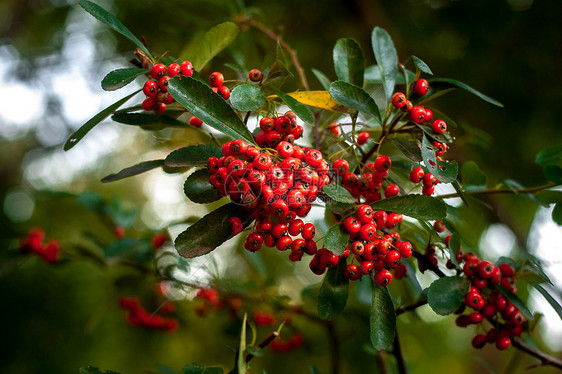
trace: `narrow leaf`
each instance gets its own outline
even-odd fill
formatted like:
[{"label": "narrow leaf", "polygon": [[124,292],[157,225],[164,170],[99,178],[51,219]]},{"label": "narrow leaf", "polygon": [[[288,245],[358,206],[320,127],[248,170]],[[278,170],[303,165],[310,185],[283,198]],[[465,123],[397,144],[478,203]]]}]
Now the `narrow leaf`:
[{"label": "narrow leaf", "polygon": [[516,295],[510,291],[500,286],[497,286],[499,292],[503,294],[508,300],[511,303],[529,320],[534,320],[534,318],[533,314],[528,308],[524,302]]},{"label": "narrow leaf", "polygon": [[315,121],[313,116],[309,109],[294,98],[289,95],[282,92],[276,89],[270,88],[275,92],[276,92],[279,97],[300,119],[309,124],[313,125]]},{"label": "narrow leaf", "polygon": [[397,213],[403,214],[411,217],[423,220],[435,220],[442,219],[446,217],[448,205],[439,199],[424,195],[411,194],[413,195],[397,196],[380,200],[371,204],[374,209],[379,210],[391,211]]},{"label": "narrow leaf", "polygon": [[320,71],[316,69],[312,69],[312,71],[313,73],[324,89],[325,90],[327,91],[331,82],[329,78],[323,73]]},{"label": "narrow leaf", "polygon": [[300,91],[287,94],[302,104],[314,107],[335,112],[346,113],[353,113],[354,111],[342,105],[332,98],[332,97],[328,91]]},{"label": "narrow leaf", "polygon": [[266,98],[259,86],[251,84],[242,84],[235,87],[231,92],[230,101],[233,107],[238,110],[243,111],[254,111],[258,109],[265,104]]},{"label": "narrow leaf", "polygon": [[379,109],[373,98],[365,91],[362,88],[343,81],[337,81],[330,84],[329,89],[330,95],[339,103],[349,108],[365,113],[373,115],[378,121],[380,124],[381,118]]},{"label": "narrow leaf", "polygon": [[438,82],[448,84],[452,87],[458,87],[463,89],[473,94],[481,99],[494,105],[503,108],[503,104],[496,100],[478,91],[464,83],[453,79],[445,78],[434,78],[429,80],[430,87],[432,82]]},{"label": "narrow leaf", "polygon": [[337,202],[344,203],[353,203],[357,201],[346,189],[339,185],[335,183],[331,183],[324,186],[323,191],[331,198]]},{"label": "narrow leaf", "polygon": [[432,71],[431,70],[427,64],[422,60],[419,58],[415,56],[412,56],[413,61],[416,68],[417,69],[427,74],[433,75]]},{"label": "narrow leaf", "polygon": [[328,270],[319,292],[317,308],[319,317],[323,319],[333,319],[343,311],[347,302],[348,294],[349,279],[343,275],[346,267],[345,261],[340,261],[336,266],[329,269]]},{"label": "narrow leaf", "polygon": [[220,52],[234,41],[239,32],[238,26],[232,22],[224,22],[212,28],[204,34],[197,47],[195,54],[192,56],[182,56],[182,58],[190,58],[195,70],[199,71],[213,58]]},{"label": "narrow leaf", "polygon": [[354,40],[350,38],[342,38],[337,41],[333,50],[333,57],[336,74],[339,80],[347,82],[355,85],[361,87],[363,86],[365,65],[365,58],[362,50],[359,44]]},{"label": "narrow leaf", "polygon": [[550,295],[548,291],[539,284],[535,283],[536,282],[529,281],[530,284],[540,292],[553,308],[562,320],[562,306]]},{"label": "narrow leaf", "polygon": [[239,138],[251,143],[256,144],[251,134],[243,122],[229,105],[217,94],[212,91],[211,88],[193,77],[181,77],[177,76],[170,79],[168,85],[168,91],[174,99],[194,115],[208,125],[234,139]]},{"label": "narrow leaf", "polygon": [[441,315],[447,315],[452,313],[460,307],[470,286],[470,282],[464,277],[449,276],[437,279],[430,285],[427,296],[428,303],[435,313]]},{"label": "narrow leaf", "polygon": [[395,336],[396,322],[396,315],[393,303],[387,288],[378,286],[373,284],[372,299],[372,303],[370,313],[370,339],[374,348],[378,350],[392,351]]},{"label": "narrow leaf", "polygon": [[205,166],[207,165],[207,160],[211,157],[215,157],[219,158],[223,156],[221,148],[217,146],[207,145],[195,145],[193,146],[184,147],[174,151],[167,156],[165,160],[165,165],[172,167]]},{"label": "narrow leaf", "polygon": [[118,32],[132,41],[152,60],[154,59],[148,50],[137,37],[133,35],[131,31],[126,27],[114,16],[98,5],[87,0],[80,0],[79,5],[97,19],[111,28]]},{"label": "narrow leaf", "polygon": [[393,138],[392,141],[397,148],[408,158],[413,161],[418,162],[422,161],[421,152],[420,147],[419,149],[418,143],[411,141],[406,140],[402,138]]},{"label": "narrow leaf", "polygon": [[349,234],[343,231],[340,224],[338,223],[331,226],[326,234],[324,238],[324,246],[336,255],[340,256],[344,252],[349,240]]},{"label": "narrow leaf", "polygon": [[103,79],[101,83],[102,89],[109,91],[113,91],[121,88],[127,85],[133,81],[137,77],[148,72],[148,69],[132,68],[124,68],[115,70],[107,74]]},{"label": "narrow leaf", "polygon": [[387,101],[389,101],[393,93],[397,75],[398,75],[398,56],[393,42],[387,31],[379,27],[374,27],[371,38],[374,55],[381,73],[382,81]]},{"label": "narrow leaf", "polygon": [[142,162],[133,166],[125,168],[117,173],[108,175],[100,180],[104,183],[120,180],[129,177],[137,175],[164,165],[164,159],[154,160]]},{"label": "narrow leaf", "polygon": [[223,198],[209,181],[210,174],[207,169],[202,169],[194,172],[187,178],[184,184],[184,193],[192,202],[205,204],[206,203],[210,203]]},{"label": "narrow leaf", "polygon": [[176,249],[181,256],[188,258],[198,257],[207,254],[226,241],[234,236],[231,231],[228,219],[239,215],[239,207],[232,203],[229,203],[208,214],[182,232],[175,240],[175,245]]},{"label": "narrow leaf", "polygon": [[142,90],[138,90],[121,99],[103,110],[97,114],[89,120],[75,132],[71,135],[64,145],[64,150],[66,151],[70,149],[76,145],[86,134],[98,124],[106,118],[127,101]]},{"label": "narrow leaf", "polygon": [[168,127],[174,127],[189,128],[188,124],[166,115],[151,113],[117,113],[112,115],[112,119],[116,122],[128,125],[137,126],[148,129],[162,129]]},{"label": "narrow leaf", "polygon": [[246,362],[245,358],[246,350],[246,331],[247,317],[247,313],[245,313],[243,319],[241,331],[240,336],[240,340],[237,354],[236,367],[238,374],[246,374]]},{"label": "narrow leaf", "polygon": [[448,248],[451,261],[455,266],[458,266],[457,256],[459,252],[461,249],[461,242],[460,237],[458,233],[452,233],[449,242]]},{"label": "narrow leaf", "polygon": [[422,145],[421,152],[424,163],[427,169],[442,183],[449,183],[453,182],[456,178],[458,171],[458,165],[456,161],[447,162],[443,161],[436,161],[435,149],[429,142],[425,136],[423,136],[422,141]]}]

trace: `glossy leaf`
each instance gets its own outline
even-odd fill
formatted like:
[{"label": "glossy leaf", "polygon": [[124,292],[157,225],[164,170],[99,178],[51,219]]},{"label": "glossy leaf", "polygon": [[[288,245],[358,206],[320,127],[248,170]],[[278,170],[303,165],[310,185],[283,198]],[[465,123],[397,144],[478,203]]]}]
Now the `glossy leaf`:
[{"label": "glossy leaf", "polygon": [[558,166],[562,166],[562,146],[555,146],[543,150],[538,153],[535,158],[535,162],[542,166],[553,165]]},{"label": "glossy leaf", "polygon": [[307,107],[291,96],[273,88],[271,88],[288,107],[302,120],[307,123],[312,125],[315,123],[314,118],[311,112]]},{"label": "glossy leaf", "polygon": [[172,167],[207,166],[207,160],[211,157],[215,157],[219,158],[223,156],[221,148],[217,146],[207,145],[194,145],[181,148],[174,151],[167,156],[165,160],[165,165]]},{"label": "glossy leaf", "polygon": [[373,115],[378,121],[380,124],[381,119],[378,107],[373,98],[365,91],[362,88],[343,81],[337,81],[330,84],[329,89],[330,95],[339,103],[351,109],[357,110],[357,111]]},{"label": "glossy leaf", "polygon": [[344,310],[347,302],[349,285],[349,279],[343,275],[346,265],[345,261],[340,261],[336,266],[329,269],[328,270],[319,292],[317,309],[319,317],[323,319],[333,319]]},{"label": "glossy leaf", "polygon": [[549,303],[553,308],[562,320],[562,306],[552,297],[548,291],[539,284],[535,283],[536,282],[529,281],[529,282],[534,288],[538,290]]},{"label": "glossy leaf", "polygon": [[485,187],[487,178],[485,174],[481,171],[477,164],[473,161],[467,161],[462,165],[461,170],[461,180],[464,187],[470,186]]},{"label": "glossy leaf", "polygon": [[431,87],[432,82],[438,82],[450,85],[451,88],[458,87],[463,89],[469,92],[483,100],[496,106],[503,108],[503,104],[496,100],[478,91],[464,83],[453,79],[445,78],[433,78],[428,81]]},{"label": "glossy leaf", "polygon": [[113,91],[121,88],[127,85],[133,81],[137,77],[148,72],[148,69],[132,68],[124,68],[115,70],[107,74],[103,79],[101,83],[102,89],[109,91]]},{"label": "glossy leaf", "polygon": [[371,39],[373,49],[377,65],[381,72],[382,81],[387,101],[389,101],[393,93],[396,80],[398,73],[398,56],[393,42],[387,31],[379,27],[375,27],[372,32]]},{"label": "glossy leaf", "polygon": [[120,180],[129,177],[137,175],[164,165],[164,159],[154,160],[142,162],[133,166],[125,168],[117,173],[108,175],[100,180],[104,183]]},{"label": "glossy leaf", "polygon": [[212,251],[226,241],[234,236],[231,231],[228,223],[228,219],[239,215],[239,207],[233,203],[229,203],[211,212],[189,227],[178,236],[175,241],[175,248],[182,257],[191,258],[204,255]]},{"label": "glossy leaf", "polygon": [[152,60],[154,59],[148,50],[137,37],[133,35],[131,31],[126,27],[114,16],[98,5],[87,0],[80,0],[79,5],[97,19],[111,28],[118,32],[132,41]]},{"label": "glossy leaf", "polygon": [[562,184],[562,168],[558,166],[554,165],[546,165],[543,170],[545,175],[548,179],[550,181],[557,184]]},{"label": "glossy leaf", "polygon": [[432,71],[431,70],[427,64],[422,60],[419,58],[415,56],[412,56],[413,61],[416,68],[417,69],[427,74],[433,75]]},{"label": "glossy leaf", "polygon": [[552,213],[552,217],[553,221],[559,225],[562,225],[562,203],[556,203],[554,207]]},{"label": "glossy leaf", "polygon": [[345,188],[335,183],[324,185],[323,190],[329,197],[337,202],[342,203],[353,203],[358,200],[352,196]]},{"label": "glossy leaf", "polygon": [[381,210],[390,211],[423,220],[436,220],[445,218],[448,206],[446,203],[439,199],[424,195],[410,194],[412,195],[396,196],[380,200],[371,204],[372,207],[376,210]]},{"label": "glossy leaf", "polygon": [[461,306],[470,286],[470,282],[465,277],[450,276],[436,279],[430,286],[427,295],[428,303],[435,313],[441,315],[448,315],[454,312]]},{"label": "glossy leaf", "polygon": [[168,127],[174,127],[189,128],[188,124],[166,115],[151,113],[115,113],[111,118],[116,122],[128,125],[137,126],[147,129],[162,129]]},{"label": "glossy leaf", "polygon": [[462,248],[461,243],[460,235],[458,233],[454,232],[455,233],[452,233],[450,238],[448,247],[449,255],[451,262],[456,266],[458,266],[457,256],[461,249]]},{"label": "glossy leaf", "polygon": [[252,84],[241,84],[233,88],[231,92],[230,101],[233,107],[238,110],[243,111],[254,111],[258,109],[265,104],[266,98],[259,86]]},{"label": "glossy leaf", "polygon": [[222,198],[220,194],[209,181],[210,174],[207,169],[200,169],[191,174],[186,180],[184,184],[184,193],[192,202],[205,204],[206,203],[210,203],[218,200]]},{"label": "glossy leaf", "polygon": [[[372,65],[365,68],[365,73],[364,80],[369,83],[382,84],[383,80],[381,72],[377,65]],[[397,74],[395,84],[407,84],[407,81],[412,81],[415,77],[415,73],[408,69],[404,69],[405,75]],[[404,76],[407,75],[408,79]]]},{"label": "glossy leaf", "polygon": [[115,111],[127,101],[142,90],[138,90],[121,99],[103,110],[97,114],[89,120],[75,132],[71,135],[64,145],[64,150],[66,151],[70,149],[76,145],[86,134]]},{"label": "glossy leaf", "polygon": [[331,81],[325,74],[320,71],[316,69],[311,69],[313,73],[324,89],[327,91],[331,82]]},{"label": "glossy leaf", "polygon": [[346,113],[353,113],[354,111],[342,105],[332,98],[332,97],[328,91],[299,91],[287,94],[302,104],[317,108],[318,108],[335,112]]},{"label": "glossy leaf", "polygon": [[182,58],[189,58],[192,63],[195,70],[199,71],[213,58],[220,52],[234,41],[239,32],[238,26],[232,22],[225,22],[220,24],[219,24],[207,31],[200,40],[193,56],[182,56]]},{"label": "glossy leaf", "polygon": [[451,183],[456,179],[458,171],[458,165],[456,161],[447,162],[443,161],[436,161],[435,149],[429,142],[425,136],[422,139],[421,154],[425,165],[429,172],[430,172],[442,183]]},{"label": "glossy leaf", "polygon": [[212,91],[211,88],[193,77],[181,77],[177,76],[170,79],[168,85],[168,91],[176,101],[187,109],[194,115],[208,125],[234,139],[239,138],[251,143],[255,142],[250,132],[242,121],[230,106],[226,103],[222,97]]},{"label": "glossy leaf", "polygon": [[370,339],[374,348],[378,350],[392,351],[395,334],[396,324],[396,315],[394,306],[387,288],[373,285],[372,296],[372,301],[370,313]]},{"label": "glossy leaf", "polygon": [[333,253],[338,256],[343,254],[348,243],[349,238],[349,234],[344,231],[339,223],[338,223],[331,226],[326,234],[324,238],[324,246]]},{"label": "glossy leaf", "polygon": [[365,65],[365,58],[362,50],[359,44],[354,40],[350,38],[342,38],[337,41],[333,50],[333,56],[334,66],[338,79],[355,85],[361,87],[363,86]]},{"label": "glossy leaf", "polygon": [[393,143],[406,157],[413,161],[418,162],[422,161],[421,152],[420,148],[416,142],[411,141],[401,138],[392,138]]},{"label": "glossy leaf", "polygon": [[533,314],[528,308],[524,302],[516,295],[510,291],[500,286],[497,286],[497,288],[508,300],[511,303],[529,320],[533,320],[534,318]]}]

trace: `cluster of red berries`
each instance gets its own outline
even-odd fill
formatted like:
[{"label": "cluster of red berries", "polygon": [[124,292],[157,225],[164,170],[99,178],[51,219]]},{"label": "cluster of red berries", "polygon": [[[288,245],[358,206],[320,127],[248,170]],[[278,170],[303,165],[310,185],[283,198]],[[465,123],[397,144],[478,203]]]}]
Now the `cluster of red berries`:
[{"label": "cluster of red berries", "polygon": [[410,173],[409,178],[412,183],[417,184],[422,183],[422,194],[430,196],[434,193],[435,187],[440,181],[431,173],[425,173],[421,167],[417,167],[412,169]]},{"label": "cluster of red berries", "polygon": [[288,339],[283,339],[280,337],[276,338],[268,347],[273,351],[283,353],[288,353],[297,348],[301,346],[304,342],[304,337],[300,334],[297,333],[293,335]]},{"label": "cluster of red berries", "polygon": [[487,319],[494,326],[485,334],[477,334],[472,341],[472,345],[476,348],[481,348],[487,343],[494,343],[499,350],[503,350],[509,347],[512,337],[521,335],[523,329],[522,324],[526,319],[516,306],[511,303],[495,288],[499,285],[513,293],[517,291],[514,282],[515,270],[511,265],[503,263],[496,267],[491,262],[479,260],[475,254],[468,252],[460,255],[459,259],[464,260],[463,272],[471,282],[472,286],[466,295],[462,309],[467,306],[475,311],[471,313],[459,315],[456,320],[456,324],[461,327],[465,327],[471,324],[478,324]]},{"label": "cluster of red berries", "polygon": [[147,98],[142,103],[142,108],[146,111],[153,111],[158,114],[165,113],[167,105],[175,101],[168,93],[167,85],[170,78],[180,75],[188,76],[192,76],[194,71],[192,63],[189,61],[183,61],[181,64],[173,63],[166,67],[163,63],[154,64],[150,70],[150,75],[153,79],[147,81],[143,87],[143,92]]},{"label": "cluster of red berries", "polygon": [[[349,163],[343,159],[334,160],[333,167],[334,173],[340,178],[342,186],[348,190],[352,196],[359,199],[363,197],[366,203],[371,203],[381,199],[381,191],[382,183],[386,181],[388,177],[388,171],[391,167],[391,159],[385,155],[379,155],[374,162],[368,163],[364,166],[362,174],[358,175],[349,170]],[[397,184],[388,184],[384,190],[384,196],[388,198],[399,194],[400,190]]]},{"label": "cluster of red berries", "polygon": [[201,301],[195,308],[195,312],[200,316],[206,316],[210,311],[220,309],[226,307],[233,316],[239,311],[242,306],[242,299],[238,297],[221,297],[216,289],[212,288],[199,288],[196,294],[195,298]]},{"label": "cluster of red berries", "polygon": [[[171,331],[176,330],[179,324],[177,319],[164,317],[158,314],[152,314],[144,309],[137,298],[131,297],[121,297],[119,301],[120,306],[126,310],[126,319],[129,325],[142,327],[146,329]],[[159,311],[162,314],[171,314],[175,309],[175,304],[170,301],[166,301]]]},{"label": "cluster of red berries", "polygon": [[60,246],[57,240],[53,239],[46,244],[42,243],[45,238],[45,232],[40,228],[33,228],[28,233],[28,234],[20,239],[20,249],[24,252],[32,252],[36,254],[48,263],[52,264],[58,261],[60,253]]},{"label": "cluster of red berries", "polygon": [[283,115],[275,117],[264,117],[260,119],[259,126],[261,130],[256,137],[256,143],[261,147],[276,148],[281,141],[285,141],[292,144],[303,135],[303,127],[297,124],[297,119],[296,114],[292,111],[288,111]]}]

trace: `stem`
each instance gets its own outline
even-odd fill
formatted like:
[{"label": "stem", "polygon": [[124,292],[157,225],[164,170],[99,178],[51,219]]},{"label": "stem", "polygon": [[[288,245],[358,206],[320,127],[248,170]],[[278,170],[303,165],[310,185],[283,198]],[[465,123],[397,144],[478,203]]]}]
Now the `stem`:
[{"label": "stem", "polygon": [[393,345],[393,353],[397,361],[397,365],[398,373],[401,374],[407,374],[408,372],[406,368],[404,359],[399,341],[398,333],[398,329],[396,327],[395,332],[395,337]]},{"label": "stem", "polygon": [[[546,189],[557,186],[557,183],[549,183],[544,185],[532,187],[516,189],[504,188],[497,188],[487,189],[476,191],[462,191],[466,194],[474,195],[487,194],[497,194],[506,193],[510,194],[529,193],[535,193],[540,191]],[[437,198],[443,199],[459,197],[459,193],[452,193],[450,194],[435,196]]]},{"label": "stem", "polygon": [[427,299],[424,298],[412,304],[400,307],[396,309],[396,315],[398,316],[402,314],[407,312],[412,311],[428,303]]},{"label": "stem", "polygon": [[419,261],[423,263],[430,270],[440,277],[445,277],[446,275],[435,265],[425,256],[421,253],[417,251],[414,250],[412,255]]},{"label": "stem", "polygon": [[282,37],[258,22],[252,19],[250,19],[244,16],[240,16],[236,21],[239,25],[246,25],[256,29],[264,34],[270,38],[278,42],[281,46],[284,49],[291,55],[291,59],[299,75],[300,80],[304,90],[308,91],[309,88],[304,68],[302,66],[298,58],[297,53],[289,44],[282,39]]},{"label": "stem", "polygon": [[383,125],[383,130],[379,139],[371,148],[367,153],[362,156],[361,163],[364,164],[375,152],[379,153],[378,152],[382,144],[386,139],[392,132],[392,131],[395,126],[399,121],[402,118],[403,114],[401,114],[396,116],[388,127],[388,131],[385,131],[385,127]]},{"label": "stem", "polygon": [[[269,345],[274,340],[280,335],[277,331],[272,331],[259,343],[258,348],[263,349]],[[251,353],[246,356],[246,363],[247,363],[254,357],[256,357]]]},{"label": "stem", "polygon": [[339,346],[339,340],[334,325],[331,321],[325,325],[327,330],[328,335],[330,339],[330,356],[331,362],[332,374],[339,374],[340,361]]},{"label": "stem", "polygon": [[513,346],[521,351],[525,352],[541,360],[541,364],[533,366],[534,367],[541,366],[545,366],[549,365],[562,369],[562,360],[558,359],[547,354],[535,348],[530,346],[525,343],[518,337],[514,337],[512,340]]}]

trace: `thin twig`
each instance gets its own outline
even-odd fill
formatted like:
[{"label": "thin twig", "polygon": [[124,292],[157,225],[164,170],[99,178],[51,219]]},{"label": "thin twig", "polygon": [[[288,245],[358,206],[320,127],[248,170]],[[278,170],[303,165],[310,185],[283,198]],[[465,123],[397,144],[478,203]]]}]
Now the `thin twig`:
[{"label": "thin twig", "polygon": [[428,303],[427,299],[423,298],[425,299],[421,299],[416,302],[412,304],[403,306],[396,309],[396,315],[398,316],[402,314],[407,312],[412,311]]},{"label": "thin twig", "polygon": [[518,337],[513,337],[512,342],[514,347],[535,357],[541,360],[541,364],[536,366],[545,366],[549,365],[562,369],[562,360],[558,359],[547,354],[535,348],[530,346],[525,343]]},{"label": "thin twig", "polygon": [[[529,193],[535,193],[540,191],[546,189],[557,186],[556,182],[543,185],[532,187],[516,189],[506,188],[497,188],[487,189],[475,191],[464,191],[465,194],[475,195],[486,194],[499,194],[506,193],[510,194]],[[450,194],[435,196],[437,198],[443,199],[459,197],[459,193],[452,193]]]},{"label": "thin twig", "polygon": [[340,363],[339,340],[335,328],[334,324],[330,321],[326,324],[326,328],[330,341],[330,346],[331,372],[333,374],[339,374]]},{"label": "thin twig", "polygon": [[393,345],[393,350],[392,352],[396,359],[398,372],[400,374],[406,374],[408,373],[406,368],[405,363],[400,344],[398,334],[398,330],[396,327],[395,332],[395,337]]}]

